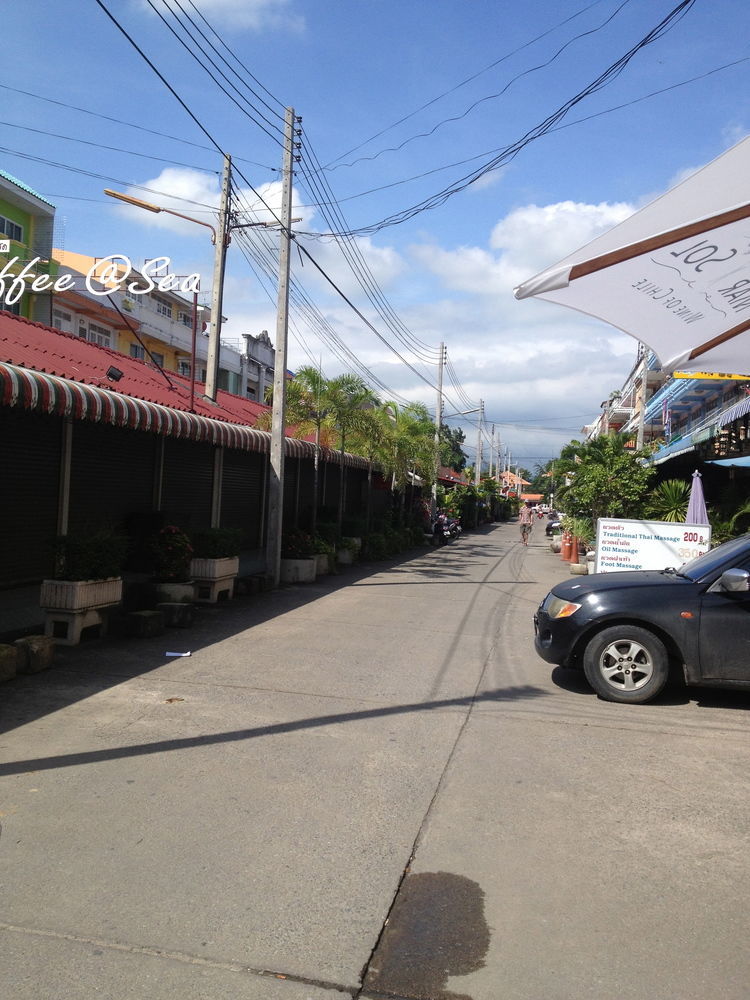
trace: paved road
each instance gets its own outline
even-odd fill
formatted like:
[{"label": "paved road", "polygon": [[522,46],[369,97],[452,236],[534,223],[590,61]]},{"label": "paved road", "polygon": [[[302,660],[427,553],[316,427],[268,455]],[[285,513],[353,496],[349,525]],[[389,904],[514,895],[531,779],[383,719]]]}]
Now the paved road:
[{"label": "paved road", "polygon": [[[537,533],[528,549],[519,546],[516,525],[501,525],[399,563],[351,569],[346,575],[205,610],[192,630],[150,640],[99,643],[61,652],[57,669],[3,686],[0,701],[0,995],[27,1000],[326,1000],[343,995],[441,1000],[641,1000],[746,1000],[750,978],[747,936],[750,698],[670,689],[654,706],[616,706],[599,701],[575,673],[551,669],[533,654],[530,615],[550,585],[568,574]],[[167,659],[169,649],[191,649],[191,658]]]}]

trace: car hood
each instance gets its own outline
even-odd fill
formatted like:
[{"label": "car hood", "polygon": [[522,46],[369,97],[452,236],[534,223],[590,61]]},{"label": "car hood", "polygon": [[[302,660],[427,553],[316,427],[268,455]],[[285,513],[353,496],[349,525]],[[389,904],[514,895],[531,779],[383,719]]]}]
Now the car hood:
[{"label": "car hood", "polygon": [[686,578],[655,570],[649,571],[628,571],[592,574],[582,578],[580,577],[556,585],[551,591],[557,596],[572,602],[580,602],[587,596],[611,591],[650,587],[657,588],[690,585],[694,582]]}]

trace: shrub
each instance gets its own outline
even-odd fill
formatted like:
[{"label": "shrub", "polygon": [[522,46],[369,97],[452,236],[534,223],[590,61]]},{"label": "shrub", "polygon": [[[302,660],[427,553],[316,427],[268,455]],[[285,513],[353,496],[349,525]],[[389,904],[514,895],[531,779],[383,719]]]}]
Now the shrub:
[{"label": "shrub", "polygon": [[161,529],[152,540],[151,547],[154,569],[154,577],[158,580],[164,582],[183,582],[190,579],[190,562],[193,555],[193,549],[188,535],[181,529],[174,525],[168,525]]},{"label": "shrub", "polygon": [[336,546],[317,533],[313,538],[312,543],[314,554],[320,554],[335,555],[335,547]]},{"label": "shrub", "polygon": [[362,554],[363,558],[371,560],[381,560],[387,557],[387,552],[385,536],[381,533],[370,533],[363,541]]},{"label": "shrub", "polygon": [[313,537],[307,533],[297,529],[295,529],[282,536],[281,557],[287,559],[301,559],[310,558],[314,555],[313,541]]},{"label": "shrub", "polygon": [[214,559],[238,556],[241,547],[242,533],[239,529],[227,528],[209,528],[195,531],[192,535],[193,556],[199,558],[209,558]]},{"label": "shrub", "polygon": [[100,528],[89,531],[59,536],[54,543],[55,579],[78,581],[94,579],[105,579],[120,576],[125,559],[128,543],[125,536],[110,528]]}]

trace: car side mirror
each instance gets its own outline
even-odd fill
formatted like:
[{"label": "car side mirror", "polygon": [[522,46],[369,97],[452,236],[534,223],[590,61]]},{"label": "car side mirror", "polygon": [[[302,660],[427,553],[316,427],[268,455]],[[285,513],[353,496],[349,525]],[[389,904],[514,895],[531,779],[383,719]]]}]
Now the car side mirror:
[{"label": "car side mirror", "polygon": [[730,592],[741,592],[750,590],[750,572],[739,568],[732,568],[722,573],[719,582],[722,590]]}]

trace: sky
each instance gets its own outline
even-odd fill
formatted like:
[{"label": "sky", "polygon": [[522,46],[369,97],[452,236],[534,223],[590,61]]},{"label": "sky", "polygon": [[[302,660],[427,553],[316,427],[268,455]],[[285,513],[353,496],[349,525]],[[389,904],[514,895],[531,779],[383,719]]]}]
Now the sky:
[{"label": "sky", "polygon": [[[602,400],[621,385],[636,360],[636,341],[610,327],[549,303],[514,300],[513,287],[607,230],[749,134],[750,7],[745,0],[352,0],[27,0],[5,6],[0,166],[56,205],[56,247],[93,256],[125,255],[139,268],[147,258],[169,257],[174,275],[201,274],[202,288],[210,288],[214,247],[205,226],[123,205],[103,195],[108,187],[209,223],[216,216],[224,152],[233,160],[233,224],[269,219],[279,210],[284,109],[301,118],[293,186],[295,226],[288,368],[319,364],[328,378],[349,370],[367,376],[382,399],[423,402],[435,412],[439,343],[446,344],[445,422],[465,428],[468,459],[474,462],[478,433],[476,412],[483,401],[485,461],[492,427],[515,464],[531,469],[549,460],[599,414]],[[276,342],[276,262],[279,236],[266,228],[234,228],[227,256],[223,337],[230,343],[265,329]]]}]

